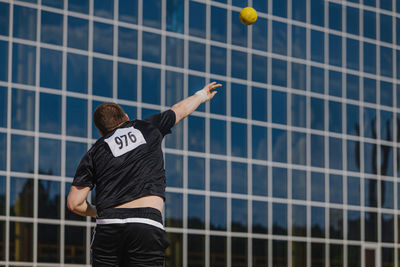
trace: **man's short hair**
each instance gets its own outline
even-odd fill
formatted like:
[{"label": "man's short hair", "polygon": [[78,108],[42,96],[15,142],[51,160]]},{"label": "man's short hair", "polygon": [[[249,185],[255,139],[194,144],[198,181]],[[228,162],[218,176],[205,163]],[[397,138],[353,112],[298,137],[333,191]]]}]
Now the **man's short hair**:
[{"label": "man's short hair", "polygon": [[95,111],[93,116],[95,125],[102,133],[102,134],[106,134],[114,129],[122,123],[128,120],[124,111],[119,105],[111,102],[106,102],[97,107]]}]

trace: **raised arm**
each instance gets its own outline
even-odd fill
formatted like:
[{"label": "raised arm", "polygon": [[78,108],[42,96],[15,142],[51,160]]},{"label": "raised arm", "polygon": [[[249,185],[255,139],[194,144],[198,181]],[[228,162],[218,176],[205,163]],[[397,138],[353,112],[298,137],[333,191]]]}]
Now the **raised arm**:
[{"label": "raised arm", "polygon": [[198,91],[193,95],[189,97],[188,97],[172,106],[171,110],[175,111],[176,117],[175,125],[182,120],[188,116],[192,113],[197,109],[199,105],[210,100],[214,97],[217,92],[218,91],[212,91],[215,89],[222,86],[221,84],[217,84],[216,82],[212,82],[204,87],[204,88]]}]

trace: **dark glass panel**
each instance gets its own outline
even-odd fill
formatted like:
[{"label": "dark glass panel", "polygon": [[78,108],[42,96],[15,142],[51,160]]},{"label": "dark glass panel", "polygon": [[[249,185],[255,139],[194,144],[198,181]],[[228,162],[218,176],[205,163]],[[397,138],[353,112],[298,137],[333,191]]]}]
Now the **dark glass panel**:
[{"label": "dark glass panel", "polygon": [[368,38],[375,39],[376,37],[376,13],[372,11],[366,10],[364,10],[363,13],[364,31],[363,35]]},{"label": "dark glass panel", "polygon": [[119,14],[119,20],[122,21],[130,23],[137,24],[138,20],[138,0],[119,0],[119,6],[118,10]]},{"label": "dark glass panel", "polygon": [[394,250],[395,249],[391,248],[382,247],[381,254],[382,265],[380,266],[387,267],[395,266],[395,259]]},{"label": "dark glass panel", "polygon": [[0,221],[0,260],[4,261],[6,257],[5,248],[6,237],[6,233],[5,229],[6,223],[5,221]]},{"label": "dark glass panel", "polygon": [[330,262],[330,267],[342,267],[343,265],[343,245],[334,244],[330,244],[329,246]]},{"label": "dark glass panel", "polygon": [[[258,23],[253,24],[252,29],[252,42],[251,44],[253,49],[255,49],[263,51],[267,51],[268,47],[268,21],[267,19],[258,17],[257,22]],[[263,0],[259,0],[260,4],[262,2],[268,2]],[[253,1],[253,5],[255,8],[255,1]]]},{"label": "dark glass panel", "polygon": [[26,178],[16,178],[12,177],[10,187],[10,216],[33,217],[33,180]]},{"label": "dark glass panel", "polygon": [[392,214],[381,214],[381,234],[382,242],[384,242],[393,243],[394,241],[394,215]]},{"label": "dark glass panel", "polygon": [[143,102],[152,104],[159,105],[161,100],[161,71],[158,69],[147,67],[142,67],[142,100]]},{"label": "dark glass panel", "polygon": [[161,36],[158,34],[147,32],[143,32],[142,35],[142,60],[147,61],[155,63],[161,63]]},{"label": "dark glass panel", "polygon": [[365,42],[364,43],[364,72],[370,73],[372,74],[376,74],[377,66],[376,57],[377,49],[376,51],[376,46],[377,45]]},{"label": "dark glass panel", "polygon": [[306,22],[307,10],[307,4],[308,4],[306,0],[292,0],[292,17],[294,20],[298,20],[304,22]]},{"label": "dark glass panel", "polygon": [[138,48],[137,49],[138,43],[137,30],[122,27],[118,27],[118,55],[121,57],[136,59],[137,58]]},{"label": "dark glass panel", "polygon": [[365,206],[370,207],[377,207],[377,181],[373,179],[365,179],[364,182],[364,193],[365,201],[364,199]]},{"label": "dark glass panel", "polygon": [[[89,37],[88,31],[89,29],[88,20],[86,20],[74,17],[69,16],[68,19],[68,47],[70,47],[84,50],[88,50],[88,35]],[[83,2],[85,1],[78,0],[74,0],[77,1]]]},{"label": "dark glass panel", "polygon": [[347,213],[347,228],[348,226],[347,233],[347,239],[352,240],[361,240],[361,216],[360,211],[354,210],[348,210]]},{"label": "dark glass panel", "polygon": [[330,65],[339,66],[339,68],[342,64],[342,40],[340,36],[330,34],[329,37],[329,63]]},{"label": "dark glass panel", "polygon": [[390,48],[385,47],[381,46],[380,49],[380,74],[391,78],[393,75],[393,62],[392,49]]},{"label": "dark glass panel", "polygon": [[377,171],[378,166],[377,165],[377,150],[378,148],[376,144],[366,143],[364,143],[364,168],[366,173],[375,174],[379,173]]},{"label": "dark glass panel", "polygon": [[274,161],[283,162],[287,162],[287,132],[283,130],[276,129],[272,129],[272,160]]},{"label": "dark glass panel", "polygon": [[211,46],[210,51],[211,55],[210,62],[210,69],[211,73],[224,76],[226,75],[226,64],[227,57],[225,48],[215,46]]},{"label": "dark glass panel", "polygon": [[231,228],[233,232],[247,232],[248,225],[247,220],[247,213],[248,215],[247,206],[247,200],[237,199],[232,199],[231,205],[232,203],[231,224]]},{"label": "dark glass panel", "polygon": [[342,148],[342,139],[332,137],[330,138],[329,139],[329,167],[335,169],[342,169],[342,161],[343,157]]},{"label": "dark glass panel", "polygon": [[[8,81],[8,42],[2,41],[0,41],[0,80],[3,81]],[[1,12],[0,15],[1,16]],[[1,18],[0,19],[1,21]]]},{"label": "dark glass panel", "polygon": [[329,71],[329,94],[333,96],[341,97],[342,95],[342,73],[334,71]]},{"label": "dark glass panel", "polygon": [[[292,56],[295,57],[299,58],[306,59],[306,50],[307,52],[306,45],[306,39],[307,41],[306,34],[306,30],[304,27],[294,26],[293,24],[292,29]],[[292,1],[295,2],[302,2],[300,1]]]},{"label": "dark glass panel", "polygon": [[330,212],[329,217],[330,215],[330,229],[329,234],[330,238],[337,239],[343,239],[343,211],[340,209],[336,209],[332,208],[328,211]]},{"label": "dark glass panel", "polygon": [[286,98],[287,96],[285,92],[276,91],[272,91],[272,121],[273,123],[286,124],[287,118],[286,112],[287,108],[286,109],[287,103]]},{"label": "dark glass panel", "polygon": [[227,147],[226,141],[227,143],[226,136],[226,122],[221,120],[218,120],[210,119],[210,151],[211,153],[220,154],[226,154],[226,145]]},{"label": "dark glass panel", "polygon": [[162,5],[161,0],[147,0],[143,2],[143,25],[145,26],[157,28],[161,28],[161,11]]},{"label": "dark glass panel", "polygon": [[287,266],[288,262],[287,257],[288,259],[288,252],[287,241],[279,240],[273,240],[272,243],[272,258],[273,266],[279,267],[283,267]]},{"label": "dark glass panel", "polygon": [[204,152],[205,150],[205,119],[200,117],[192,116],[191,115],[188,119],[188,124],[190,135],[188,142],[188,149],[193,151]]},{"label": "dark glass panel", "polygon": [[253,187],[252,194],[254,195],[267,196],[268,194],[268,167],[266,166],[257,165],[253,165],[252,172],[253,179],[252,183]]},{"label": "dark glass panel", "polygon": [[183,156],[179,155],[169,154],[165,154],[165,164],[166,174],[168,178],[167,181],[167,186],[178,187],[182,187],[183,185]]},{"label": "dark glass panel", "polygon": [[[226,237],[222,236],[210,236],[210,266],[213,267],[218,267],[227,266],[227,261],[226,257],[227,253],[227,248]],[[170,267],[174,266],[176,265],[170,265],[172,266]]]},{"label": "dark glass panel", "polygon": [[231,262],[232,260],[232,267],[243,267],[247,266],[248,249],[248,245],[247,238],[236,237],[232,237],[231,242],[232,246],[231,250],[232,254]]},{"label": "dark glass panel", "polygon": [[170,192],[166,193],[165,210],[165,226],[168,227],[182,227],[183,225],[183,199],[182,194],[176,193],[168,193]]},{"label": "dark glass panel", "polygon": [[231,85],[231,116],[243,118],[247,118],[247,87],[244,85],[233,83]]},{"label": "dark glass panel", "polygon": [[329,3],[329,28],[332,29],[339,31],[343,30],[342,29],[342,5],[334,3]]},{"label": "dark glass panel", "polygon": [[192,189],[196,189],[203,190],[205,189],[205,159],[203,158],[191,157],[189,155],[188,160],[188,187]]},{"label": "dark glass panel", "polygon": [[13,37],[25,39],[29,40],[34,41],[36,40],[37,18],[37,9],[30,8],[17,5],[14,5],[13,23]]},{"label": "dark glass panel", "polygon": [[34,137],[25,136],[19,135],[11,135],[11,171],[23,172],[32,173],[34,172]]},{"label": "dark glass panel", "polygon": [[346,115],[347,123],[347,134],[351,135],[360,136],[361,132],[360,134],[359,106],[348,104],[347,105],[346,109],[347,117]]},{"label": "dark glass panel", "polygon": [[110,19],[113,19],[114,9],[114,1],[104,0],[94,0],[94,15],[97,16]]},{"label": "dark glass panel", "polygon": [[48,218],[55,219],[60,218],[60,182],[45,180],[39,180],[38,187],[39,185],[39,201],[38,216],[41,218]]},{"label": "dark glass panel", "polygon": [[205,197],[200,195],[188,195],[188,227],[191,228],[200,229],[204,229],[205,227]]},{"label": "dark glass panel", "polygon": [[325,78],[324,69],[316,67],[311,67],[311,91],[317,93],[324,94],[325,88]]},{"label": "dark glass panel", "polygon": [[231,62],[231,77],[237,78],[240,79],[247,79],[247,63],[246,65],[247,59],[247,54],[243,52],[232,50],[231,53],[231,58],[233,59]]},{"label": "dark glass panel", "polygon": [[322,26],[323,28],[324,24],[324,2],[326,1],[322,0],[311,0],[311,23],[315,25]]},{"label": "dark glass panel", "polygon": [[380,40],[384,42],[391,43],[392,43],[392,17],[388,15],[382,14],[380,14]]},{"label": "dark glass panel", "polygon": [[325,267],[325,244],[321,243],[312,243],[311,246],[311,266],[314,267]]},{"label": "dark glass panel", "polygon": [[97,58],[93,58],[93,94],[95,95],[107,97],[112,97],[113,93],[113,62],[108,60]]},{"label": "dark glass panel", "polygon": [[318,130],[323,130],[324,128],[324,122],[325,118],[324,114],[325,112],[324,105],[324,101],[323,99],[315,98],[311,98],[311,128]]},{"label": "dark glass panel", "polygon": [[[185,40],[171,37],[166,37],[166,64],[171,66],[178,67],[182,68],[184,64],[183,58],[185,58],[181,55],[184,55],[184,41]],[[170,2],[169,0],[168,3]]]},{"label": "dark glass panel", "polygon": [[292,63],[292,86],[293,88],[302,90],[306,90],[306,65],[297,63]]},{"label": "dark glass panel", "polygon": [[292,241],[292,267],[303,267],[307,266],[307,244],[304,242],[298,242]]},{"label": "dark glass panel", "polygon": [[[17,89],[12,89],[12,116],[11,127],[16,129],[27,130],[34,130],[35,124],[34,125],[35,111],[35,94],[33,91],[29,91]],[[4,95],[4,101],[7,101],[7,99]]]},{"label": "dark glass panel", "polygon": [[306,173],[305,171],[297,170],[292,170],[292,198],[295,199],[306,200],[307,191],[307,187],[306,183],[307,183]]},{"label": "dark glass panel", "polygon": [[29,262],[33,261],[33,223],[18,222],[10,222],[9,243],[9,261],[20,261]]},{"label": "dark glass panel", "polygon": [[7,135],[4,133],[0,133],[0,170],[6,170],[7,154]]},{"label": "dark glass panel", "polygon": [[50,94],[44,93],[40,93],[40,101],[39,130],[42,132],[52,133],[57,134],[61,134],[61,96],[57,95]]},{"label": "dark glass panel", "polygon": [[41,48],[40,67],[40,86],[45,87],[56,89],[61,89],[62,77],[62,52],[49,49]]},{"label": "dark glass panel", "polygon": [[346,56],[346,67],[350,69],[357,70],[359,70],[360,63],[359,62],[359,42],[360,41],[348,38],[346,40],[346,47],[347,51]]},{"label": "dark glass panel", "polygon": [[74,177],[76,168],[77,168],[80,161],[80,160],[86,152],[87,150],[87,145],[83,143],[82,143],[67,141],[66,144],[66,168],[65,172],[66,176],[70,177]]},{"label": "dark glass panel", "polygon": [[321,207],[311,207],[311,236],[313,237],[317,237],[324,238],[325,236],[325,208]]},{"label": "dark glass panel", "polygon": [[347,98],[355,100],[358,100],[359,98],[359,77],[354,75],[348,74],[347,73],[346,80],[346,94]]},{"label": "dark glass panel", "polygon": [[253,201],[252,206],[253,211],[252,214],[253,215],[252,220],[252,233],[268,234],[268,204],[267,202],[257,201]]},{"label": "dark glass panel", "polygon": [[268,155],[267,146],[268,141],[267,136],[268,132],[266,127],[258,126],[253,125],[252,130],[252,155],[254,159],[267,160]]},{"label": "dark glass panel", "polygon": [[66,130],[67,135],[83,137],[87,137],[87,101],[79,98],[67,97],[67,101]]},{"label": "dark glass panel", "polygon": [[349,245],[347,247],[347,253],[348,257],[347,258],[348,266],[357,267],[361,267],[361,246]]},{"label": "dark glass panel", "polygon": [[288,6],[287,0],[273,0],[273,9],[272,11],[273,15],[274,15],[286,18],[287,16],[287,8],[288,10],[287,4]]},{"label": "dark glass panel", "polygon": [[231,149],[232,147],[231,155],[233,156],[246,158],[247,156],[247,125],[245,124],[232,122],[231,125]]},{"label": "dark glass panel", "polygon": [[381,81],[380,84],[380,101],[381,105],[385,105],[391,107],[393,106],[393,87],[392,83]]},{"label": "dark glass panel", "polygon": [[211,9],[211,38],[212,40],[221,42],[226,43],[227,35],[227,10],[219,7],[212,6]]},{"label": "dark glass panel", "polygon": [[264,239],[252,239],[252,266],[255,267],[261,267],[268,266],[268,240]]},{"label": "dark glass panel", "polygon": [[283,198],[287,198],[287,169],[283,168],[274,167],[273,170],[272,175],[273,197]]},{"label": "dark glass panel", "polygon": [[82,93],[87,93],[88,87],[88,57],[86,56],[76,54],[68,53],[67,56],[67,90],[70,91]]},{"label": "dark glass panel", "polygon": [[86,15],[89,11],[89,0],[68,0],[68,9],[71,11],[83,13],[86,13]]},{"label": "dark glass panel", "polygon": [[323,173],[319,173],[313,172],[311,175],[311,200],[314,201],[319,201],[324,202],[325,200],[325,178]]},{"label": "dark glass panel", "polygon": [[39,174],[52,175],[61,176],[61,141],[53,139],[39,138],[39,171],[38,169]]},{"label": "dark glass panel", "polygon": [[165,266],[166,266],[173,267],[171,266],[182,267],[183,265],[183,240],[182,233],[175,233],[167,232],[168,239],[170,243],[170,246],[166,249]]},{"label": "dark glass panel", "polygon": [[227,207],[226,198],[218,197],[210,197],[210,230],[213,230],[226,231],[227,227],[227,213],[226,209]]},{"label": "dark glass panel", "polygon": [[267,120],[267,112],[268,100],[267,89],[262,88],[252,87],[252,96],[251,100],[252,106],[252,119],[266,122]]},{"label": "dark glass panel", "polygon": [[226,162],[222,160],[214,160],[214,159],[210,161],[210,190],[213,191],[226,192],[226,181],[227,177]]},{"label": "dark glass panel", "polygon": [[39,223],[38,226],[37,257],[37,261],[42,262],[52,262],[56,263],[60,261],[60,226],[58,225],[43,224]]},{"label": "dark glass panel", "polygon": [[257,10],[258,12],[262,12],[267,13],[268,11],[268,2],[271,0],[253,0],[253,8]]},{"label": "dark glass panel", "polygon": [[305,133],[297,132],[292,132],[292,163],[295,164],[305,165],[306,163],[307,158],[306,147],[306,135]]},{"label": "dark glass panel", "polygon": [[295,236],[306,236],[307,232],[307,210],[306,206],[296,205],[292,205],[292,235]]},{"label": "dark glass panel", "polygon": [[376,5],[376,0],[363,0],[363,4],[369,6],[375,7]]},{"label": "dark glass panel", "polygon": [[0,3],[0,35],[3,35],[8,36],[9,34],[9,16],[10,14],[9,3]]},{"label": "dark glass panel", "polygon": [[[275,53],[285,55],[287,54],[287,26],[286,24],[281,22],[273,21],[272,24],[272,52]],[[280,1],[287,1],[285,0],[278,0]],[[276,1],[278,1],[277,0],[273,0]]]},{"label": "dark glass panel", "polygon": [[[83,221],[86,221],[86,217],[78,215],[77,214],[72,212],[67,208],[65,208],[65,220]],[[65,185],[65,203],[67,203],[67,197],[71,187],[71,183],[66,182]]]},{"label": "dark glass panel", "polygon": [[231,24],[231,43],[238,46],[247,47],[247,27],[242,24],[239,18],[239,12],[236,12],[232,11],[231,18],[232,23]]},{"label": "dark glass panel", "polygon": [[325,165],[325,143],[324,136],[316,135],[312,134],[311,137],[311,165],[313,166],[320,167],[324,167]]},{"label": "dark glass panel", "polygon": [[360,188],[360,179],[357,177],[348,177],[347,180],[347,188],[348,186],[347,193],[347,200],[349,205],[355,205],[359,206],[360,204],[361,189]]},{"label": "dark glass panel", "polygon": [[[324,63],[324,33],[320,31],[312,30],[311,31],[311,59],[314,61],[321,62],[319,63]],[[312,0],[315,1],[321,1],[319,0]]]},{"label": "dark glass panel", "polygon": [[187,251],[187,262],[188,266],[199,267],[205,266],[205,237],[206,236],[202,235],[189,234],[188,236]]},{"label": "dark glass panel", "polygon": [[247,194],[247,183],[248,185],[247,178],[247,165],[246,163],[232,162],[231,170],[232,172],[232,178],[231,176],[232,181],[232,185],[231,192],[234,193],[243,194]]},{"label": "dark glass panel", "polygon": [[66,225],[64,232],[65,243],[64,248],[64,262],[74,264],[86,264],[86,227],[74,226],[70,226]]},{"label": "dark glass panel", "polygon": [[42,11],[41,16],[41,42],[53,44],[58,45],[62,45],[63,41],[63,16],[60,14],[58,14],[50,12]]},{"label": "dark glass panel", "polygon": [[394,209],[394,191],[393,182],[389,181],[381,181],[381,207],[384,208],[390,209]]},{"label": "dark glass panel", "polygon": [[306,104],[306,97],[301,95],[292,94],[291,108],[292,114],[292,124],[293,126],[302,127],[306,127],[306,111],[307,113]]},{"label": "dark glass panel", "polygon": [[343,203],[343,180],[342,176],[338,175],[330,174],[329,179],[330,177],[329,188],[329,193],[330,203],[336,203],[340,204]]},{"label": "dark glass panel", "polygon": [[205,44],[189,41],[189,68],[195,70],[204,72],[205,71],[205,67],[206,59],[205,61],[206,53],[206,48]]},{"label": "dark glass panel", "polygon": [[377,242],[377,214],[373,212],[365,212],[365,241]]},{"label": "dark glass panel", "polygon": [[373,139],[377,139],[377,117],[376,110],[371,108],[366,108],[365,106],[364,111],[364,137],[373,138]]},{"label": "dark glass panel", "polygon": [[392,0],[380,0],[380,8],[383,9],[391,11],[392,9]]},{"label": "dark glass panel", "polygon": [[168,0],[166,4],[166,30],[171,31],[179,33],[184,33],[184,17],[185,19],[184,12],[185,6],[184,2],[177,0]]},{"label": "dark glass panel", "polygon": [[31,85],[35,85],[36,77],[36,49],[34,46],[30,46],[21,44],[13,43],[12,66],[12,81],[15,83],[19,83]]},{"label": "dark glass panel", "polygon": [[[0,215],[6,215],[6,177],[4,176],[0,176]],[[1,235],[1,231],[4,230],[0,228],[0,237]],[[0,256],[2,251],[0,247]],[[0,243],[4,240],[0,239]],[[1,226],[1,222],[0,224]],[[0,246],[1,248],[1,244]]]},{"label": "dark glass panel", "polygon": [[273,225],[273,234],[276,235],[287,235],[287,227],[288,229],[287,220],[287,204],[273,203],[272,207],[273,209],[273,213],[272,211],[273,217],[273,221],[272,219]]},{"label": "dark glass panel", "polygon": [[190,1],[189,4],[189,34],[195,36],[204,38],[206,34],[206,8],[205,4],[200,3],[192,1]]},{"label": "dark glass panel", "polygon": [[347,170],[352,171],[359,172],[360,170],[360,161],[361,157],[360,150],[360,141],[357,141],[347,140]]},{"label": "dark glass panel", "polygon": [[253,54],[252,57],[252,79],[254,82],[267,83],[267,65],[268,65],[267,61],[267,57],[256,55]]},{"label": "dark glass panel", "polygon": [[117,82],[118,90],[118,98],[126,100],[135,101],[137,100],[137,66],[135,65],[119,62],[118,65],[118,84]]},{"label": "dark glass panel", "polygon": [[346,27],[347,33],[353,34],[355,35],[359,35],[359,9],[354,7],[347,6],[346,9],[346,23],[347,21]]}]

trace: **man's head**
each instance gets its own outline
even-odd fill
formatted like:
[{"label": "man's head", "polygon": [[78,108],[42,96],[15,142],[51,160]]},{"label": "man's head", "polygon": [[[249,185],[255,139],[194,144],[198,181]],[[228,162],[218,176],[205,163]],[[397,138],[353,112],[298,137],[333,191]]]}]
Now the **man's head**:
[{"label": "man's head", "polygon": [[104,135],[111,131],[123,123],[130,119],[120,106],[114,103],[110,102],[106,102],[97,107],[95,111],[93,116],[95,125],[98,129],[102,135]]}]

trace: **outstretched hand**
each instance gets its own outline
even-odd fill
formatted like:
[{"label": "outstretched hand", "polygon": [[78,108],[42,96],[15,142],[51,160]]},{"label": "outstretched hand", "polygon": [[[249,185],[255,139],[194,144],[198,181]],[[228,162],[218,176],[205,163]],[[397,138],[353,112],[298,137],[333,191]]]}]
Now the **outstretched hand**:
[{"label": "outstretched hand", "polygon": [[208,84],[202,89],[196,92],[196,94],[201,96],[202,98],[202,103],[209,101],[213,98],[218,91],[212,91],[219,87],[222,87],[222,84],[218,84],[215,82],[211,82],[213,83]]}]

